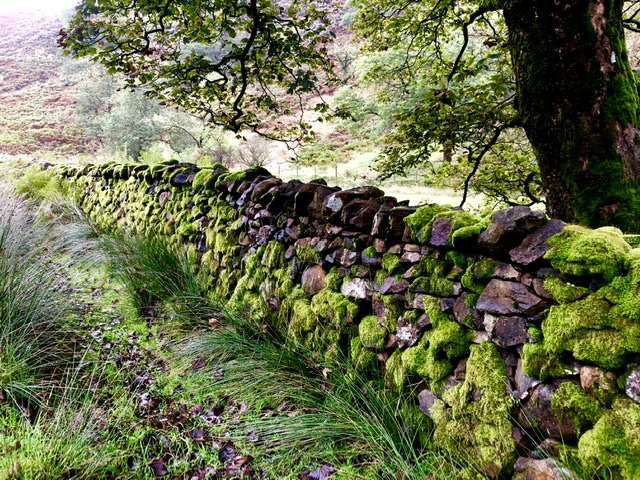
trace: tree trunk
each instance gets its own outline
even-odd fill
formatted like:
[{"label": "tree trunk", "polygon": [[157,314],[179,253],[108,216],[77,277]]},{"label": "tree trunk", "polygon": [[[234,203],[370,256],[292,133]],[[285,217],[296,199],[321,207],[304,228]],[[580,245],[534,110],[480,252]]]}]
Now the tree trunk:
[{"label": "tree trunk", "polygon": [[543,181],[549,214],[553,217],[590,226],[615,225],[626,231],[640,231],[640,131],[638,125],[640,102],[635,78],[628,60],[622,23],[622,0],[505,0],[504,14],[509,32],[509,42],[517,85],[517,106],[521,121],[537,156]]}]

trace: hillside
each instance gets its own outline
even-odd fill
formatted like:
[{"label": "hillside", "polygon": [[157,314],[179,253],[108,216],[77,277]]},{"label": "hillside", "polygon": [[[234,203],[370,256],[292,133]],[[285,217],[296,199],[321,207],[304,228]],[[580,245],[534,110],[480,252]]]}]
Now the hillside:
[{"label": "hillside", "polygon": [[74,70],[71,60],[64,58],[56,45],[56,37],[61,26],[60,20],[55,16],[35,15],[31,13],[11,13],[0,15],[0,109],[0,154],[21,155],[46,155],[65,156],[90,150],[81,132],[73,123],[74,95],[77,81],[72,74]]}]

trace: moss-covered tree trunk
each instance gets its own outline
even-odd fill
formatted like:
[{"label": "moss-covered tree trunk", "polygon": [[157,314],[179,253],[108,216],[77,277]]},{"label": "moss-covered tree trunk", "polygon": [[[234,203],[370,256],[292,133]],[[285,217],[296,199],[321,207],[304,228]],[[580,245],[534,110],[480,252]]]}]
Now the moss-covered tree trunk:
[{"label": "moss-covered tree trunk", "polygon": [[509,31],[509,42],[516,79],[518,108],[524,128],[537,155],[542,175],[549,212],[554,217],[591,226],[616,225],[626,231],[640,231],[640,132],[638,125],[640,103],[635,79],[628,60],[622,22],[622,0],[505,0],[504,15]]}]

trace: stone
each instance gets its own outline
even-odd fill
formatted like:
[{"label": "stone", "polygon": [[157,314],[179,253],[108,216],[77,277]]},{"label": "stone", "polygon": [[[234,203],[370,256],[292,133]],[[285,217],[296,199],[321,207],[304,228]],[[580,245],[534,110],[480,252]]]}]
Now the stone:
[{"label": "stone", "polygon": [[196,249],[199,253],[203,253],[207,252],[208,249],[206,243],[206,236],[203,234],[201,234],[196,236]]},{"label": "stone", "polygon": [[365,250],[361,252],[361,260],[362,264],[372,266],[376,266],[380,265],[382,261],[379,257],[375,256],[371,257],[366,254],[366,250]]},{"label": "stone", "polygon": [[501,279],[506,280],[511,280],[516,281],[520,278],[520,273],[511,265],[507,263],[499,263],[495,269],[494,276]]},{"label": "stone", "polygon": [[560,454],[560,448],[563,444],[559,441],[551,438],[547,438],[540,443],[535,450],[532,455],[540,459],[545,459],[551,457],[558,457]]},{"label": "stone", "polygon": [[429,315],[425,313],[418,318],[417,325],[422,329],[424,329],[430,326],[431,326],[431,319]]},{"label": "stone", "polygon": [[638,403],[640,403],[640,368],[635,368],[631,373],[627,379],[625,386],[625,393],[633,400]]},{"label": "stone", "polygon": [[553,300],[553,296],[544,286],[544,280],[541,278],[533,278],[532,285],[535,293],[542,298],[549,300]]},{"label": "stone", "polygon": [[422,255],[418,252],[404,252],[400,258],[401,263],[416,263],[420,261],[422,257]]},{"label": "stone", "polygon": [[388,249],[388,253],[395,255],[400,255],[403,251],[403,247],[401,244],[397,244],[395,245],[394,245]]},{"label": "stone", "polygon": [[405,233],[405,227],[404,218],[413,213],[415,213],[416,209],[412,207],[408,207],[398,206],[389,211],[389,226],[387,230],[387,236],[385,240],[391,243],[401,241]]},{"label": "stone", "polygon": [[431,409],[434,405],[438,398],[431,390],[425,389],[418,394],[418,403],[420,411],[431,418]]},{"label": "stone", "polygon": [[386,252],[386,242],[383,240],[379,238],[375,238],[373,242],[373,245],[376,252],[380,254]]},{"label": "stone", "polygon": [[341,289],[341,293],[346,296],[361,299],[370,299],[374,291],[373,286],[371,281],[361,278],[356,278],[349,281],[344,282]]},{"label": "stone", "polygon": [[482,331],[475,331],[471,341],[475,344],[480,344],[484,342],[489,342],[491,338],[491,336],[488,332]]},{"label": "stone", "polygon": [[295,198],[294,210],[299,214],[305,214],[315,219],[323,219],[324,200],[330,195],[338,191],[338,187],[332,188],[317,184],[306,184],[298,192]]},{"label": "stone", "polygon": [[471,326],[476,325],[476,318],[479,317],[479,313],[477,309],[467,307],[468,292],[463,292],[455,301],[453,308],[453,316],[456,321],[464,325]]},{"label": "stone", "polygon": [[565,223],[559,220],[552,219],[540,228],[526,237],[518,247],[512,249],[509,253],[511,261],[517,264],[525,266],[530,266],[541,262],[544,255],[551,247],[547,242],[547,240],[564,229]]},{"label": "stone", "polygon": [[410,284],[407,280],[403,279],[399,281],[393,277],[385,278],[380,287],[380,293],[384,294],[388,294],[403,293],[409,288]]},{"label": "stone", "polygon": [[358,257],[357,253],[348,249],[340,248],[335,253],[334,257],[337,262],[345,267],[349,267],[353,265],[356,261]]},{"label": "stone", "polygon": [[540,459],[535,459],[524,457],[519,457],[515,464],[514,468],[517,473],[513,476],[513,480],[573,480],[578,478],[575,474],[566,468],[559,466],[552,458]]},{"label": "stone", "polygon": [[170,191],[164,191],[159,194],[159,204],[161,208],[164,208],[166,204],[172,197],[172,192]]},{"label": "stone", "polygon": [[406,322],[403,318],[399,318],[397,325],[397,330],[395,335],[396,337],[397,345],[402,348],[410,347],[416,344],[420,337],[420,330],[410,323]]},{"label": "stone", "polygon": [[577,433],[572,421],[568,418],[559,419],[552,410],[551,405],[551,400],[552,396],[558,389],[563,382],[559,379],[548,384],[542,383],[536,386],[529,397],[523,405],[518,417],[520,425],[526,428],[536,428],[542,431],[546,435],[552,438],[566,442],[572,442],[576,440]]},{"label": "stone", "polygon": [[456,303],[456,299],[454,298],[442,298],[440,301],[440,307],[443,312],[452,312],[454,307]]},{"label": "stone", "polygon": [[369,200],[355,200],[345,206],[341,215],[341,220],[343,224],[352,226],[362,231],[370,232],[375,216],[380,208],[380,203],[375,200],[371,199]]},{"label": "stone", "polygon": [[493,334],[496,339],[496,343],[503,348],[524,344],[528,337],[527,324],[527,319],[523,317],[513,316],[501,316],[497,318]]},{"label": "stone", "polygon": [[520,400],[526,399],[529,395],[530,389],[534,387],[540,383],[540,381],[526,375],[523,369],[522,359],[518,358],[517,365],[515,370],[515,374],[513,379],[516,387],[514,394],[514,396]]},{"label": "stone", "polygon": [[250,197],[253,202],[261,202],[262,198],[269,190],[278,185],[282,184],[282,180],[276,177],[270,177],[266,179],[259,181],[254,187]]},{"label": "stone", "polygon": [[405,244],[403,248],[404,251],[409,252],[416,252],[420,253],[421,251],[421,246],[416,244]]},{"label": "stone", "polygon": [[428,244],[437,247],[446,247],[448,242],[451,230],[453,224],[451,219],[443,217],[440,217],[435,219],[432,226],[431,235]]},{"label": "stone", "polygon": [[372,186],[364,186],[335,192],[326,197],[323,202],[323,216],[327,218],[334,217],[335,215],[343,210],[344,206],[356,199],[361,200],[368,200],[374,198],[378,198],[384,195],[384,191]]},{"label": "stone", "polygon": [[549,306],[549,302],[536,295],[521,283],[496,279],[492,279],[479,297],[476,307],[478,310],[491,313],[497,315],[512,315],[523,314],[528,316],[537,314],[544,310]]},{"label": "stone", "polygon": [[466,376],[466,371],[467,359],[461,359],[454,370],[453,376],[458,380],[460,381],[464,381]]},{"label": "stone", "polygon": [[543,226],[546,220],[543,212],[539,211],[534,211],[525,206],[518,206],[496,212],[491,219],[491,224],[488,229],[482,232],[478,238],[478,247],[487,252],[494,254],[494,256],[502,257],[513,248],[521,244],[523,240],[527,235]]},{"label": "stone", "polygon": [[321,267],[316,265],[306,270],[302,274],[302,280],[303,289],[307,295],[314,295],[316,294],[326,287],[326,278],[327,272]]}]

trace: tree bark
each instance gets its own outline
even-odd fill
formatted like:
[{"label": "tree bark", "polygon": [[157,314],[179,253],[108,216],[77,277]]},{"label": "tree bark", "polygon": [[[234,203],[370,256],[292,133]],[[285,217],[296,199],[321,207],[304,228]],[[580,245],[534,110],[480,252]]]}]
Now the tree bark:
[{"label": "tree bark", "polygon": [[630,232],[640,231],[640,132],[638,125],[640,102],[635,77],[629,63],[622,22],[622,0],[505,0],[504,15],[509,32],[509,43],[517,86],[517,107],[521,121],[537,156],[543,181],[549,214],[556,218],[593,227],[613,225]]}]

